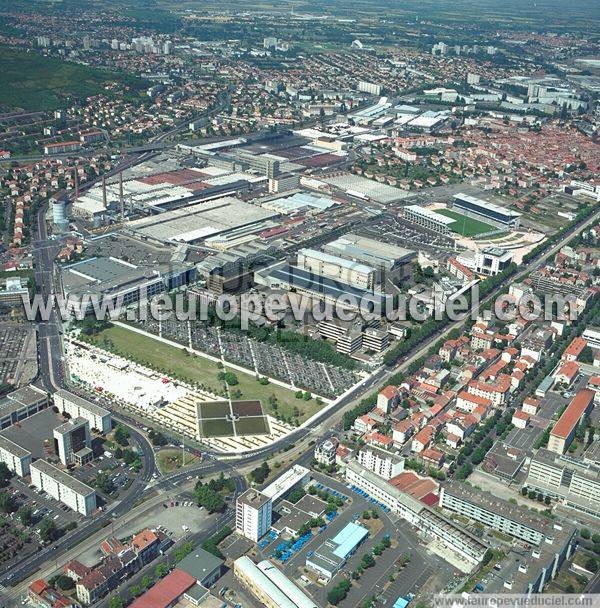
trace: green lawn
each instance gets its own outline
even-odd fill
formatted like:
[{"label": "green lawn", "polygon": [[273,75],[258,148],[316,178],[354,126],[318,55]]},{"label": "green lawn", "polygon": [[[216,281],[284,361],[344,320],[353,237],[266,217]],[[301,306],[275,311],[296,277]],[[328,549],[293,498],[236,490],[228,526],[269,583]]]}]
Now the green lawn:
[{"label": "green lawn", "polygon": [[239,419],[235,421],[235,427],[238,435],[252,435],[269,434],[269,426],[266,417],[262,416],[257,416],[255,417],[248,417]]},{"label": "green lawn", "polygon": [[491,225],[448,209],[436,209],[435,211],[440,214],[455,220],[455,223],[450,227],[453,231],[463,236],[470,237],[496,230],[498,229]]},{"label": "green lawn", "polygon": [[220,401],[218,402],[208,403],[204,403],[200,404],[200,414],[203,419],[214,418],[223,418],[227,417],[230,413],[230,409],[228,401]]},{"label": "green lawn", "polygon": [[207,438],[232,436],[235,434],[233,424],[231,421],[224,418],[219,419],[202,419],[200,423],[200,435]]},{"label": "green lawn", "polygon": [[116,73],[74,63],[55,58],[45,57],[35,52],[26,52],[0,47],[0,106],[8,109],[21,108],[28,110],[50,110],[62,107],[66,99],[72,97],[86,97],[105,92],[105,85],[116,82],[130,87],[132,91],[141,90],[145,84],[143,80],[129,75]]},{"label": "green lawn", "polygon": [[195,464],[199,461],[198,457],[186,452],[185,455],[185,464],[183,461],[183,457],[182,450],[167,448],[168,449],[163,449],[158,452],[156,458],[159,469],[164,473],[168,473],[181,468],[184,466]]},{"label": "green lawn", "polygon": [[[222,384],[217,375],[222,371],[215,362],[200,356],[190,356],[184,349],[171,346],[122,327],[113,326],[87,339],[98,346],[151,368],[161,371],[175,378],[192,383],[201,383],[211,392],[225,396],[222,391]],[[324,407],[314,399],[307,401],[297,399],[292,391],[273,384],[261,385],[254,376],[232,369],[238,379],[238,384],[231,387],[232,392],[239,391],[241,395],[234,395],[234,399],[261,400],[265,413],[275,414],[275,410],[269,397],[274,396],[277,401],[277,411],[281,416],[288,417],[294,416],[295,408],[299,411],[298,419],[300,423]]]}]

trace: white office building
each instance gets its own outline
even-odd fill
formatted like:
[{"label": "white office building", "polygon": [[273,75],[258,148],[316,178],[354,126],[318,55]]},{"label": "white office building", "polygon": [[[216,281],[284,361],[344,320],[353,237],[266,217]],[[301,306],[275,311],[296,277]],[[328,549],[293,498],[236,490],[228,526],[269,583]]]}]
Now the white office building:
[{"label": "white office building", "polygon": [[61,502],[77,512],[85,516],[91,515],[96,508],[96,495],[95,490],[58,468],[44,460],[37,460],[30,465],[32,484],[38,489],[44,491],[53,498]]},{"label": "white office building", "polygon": [[474,258],[475,272],[488,276],[494,276],[504,271],[509,266],[512,261],[512,252],[498,247],[488,247],[475,253]]},{"label": "white office building", "polygon": [[404,471],[404,458],[400,456],[379,448],[372,446],[366,446],[359,451],[357,457],[359,464],[384,479],[388,480]]},{"label": "white office building", "polygon": [[15,473],[18,477],[24,477],[30,474],[30,467],[32,459],[31,453],[0,434],[0,462],[4,462],[11,472]]},{"label": "white office building", "polygon": [[75,418],[55,428],[53,431],[55,450],[61,462],[65,467],[71,464],[84,464],[92,460],[93,456],[91,448],[91,440],[88,421],[83,418]]},{"label": "white office building", "polygon": [[106,409],[96,404],[66,390],[60,389],[53,394],[54,405],[58,408],[59,412],[68,414],[73,418],[83,418],[88,421],[90,429],[95,429],[103,434],[110,432],[112,423],[111,413]]},{"label": "white office building", "polygon": [[262,490],[262,494],[269,498],[274,502],[292,489],[298,486],[305,487],[310,480],[310,470],[300,465],[294,465],[276,479],[268,486]]},{"label": "white office building", "polygon": [[338,280],[346,284],[365,290],[373,290],[375,285],[376,277],[376,271],[373,267],[319,251],[311,249],[301,249],[298,253],[297,266],[316,275],[327,277]]},{"label": "white office building", "polygon": [[271,526],[272,518],[272,500],[260,491],[253,489],[248,489],[236,499],[236,532],[248,539],[256,542],[268,532]]}]

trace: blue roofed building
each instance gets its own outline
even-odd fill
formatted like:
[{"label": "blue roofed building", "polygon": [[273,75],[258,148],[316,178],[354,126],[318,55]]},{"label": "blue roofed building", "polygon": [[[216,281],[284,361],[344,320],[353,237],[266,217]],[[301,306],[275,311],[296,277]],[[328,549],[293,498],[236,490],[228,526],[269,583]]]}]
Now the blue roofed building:
[{"label": "blue roofed building", "polygon": [[311,556],[306,558],[306,566],[316,571],[326,579],[330,579],[334,577],[344,565],[349,557],[353,554],[369,535],[368,529],[357,523],[351,522],[344,527],[336,536],[323,542],[319,547]]}]

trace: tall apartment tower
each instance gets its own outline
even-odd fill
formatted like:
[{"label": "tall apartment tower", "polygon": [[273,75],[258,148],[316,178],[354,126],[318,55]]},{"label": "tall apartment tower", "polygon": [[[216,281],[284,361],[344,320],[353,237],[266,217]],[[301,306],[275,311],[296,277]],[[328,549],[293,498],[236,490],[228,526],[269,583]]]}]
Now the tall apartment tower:
[{"label": "tall apartment tower", "polygon": [[272,519],[272,503],[271,499],[255,489],[249,489],[237,498],[236,505],[236,532],[252,541],[256,542],[268,532],[270,528]]}]

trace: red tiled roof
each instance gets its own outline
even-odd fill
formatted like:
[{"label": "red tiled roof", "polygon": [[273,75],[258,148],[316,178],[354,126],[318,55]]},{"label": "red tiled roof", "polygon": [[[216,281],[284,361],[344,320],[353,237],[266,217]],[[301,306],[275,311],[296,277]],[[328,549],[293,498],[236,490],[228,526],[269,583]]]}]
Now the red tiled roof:
[{"label": "red tiled roof", "polygon": [[577,358],[581,354],[582,350],[587,346],[587,342],[584,338],[580,337],[575,337],[568,346],[563,353],[563,357],[569,355],[573,356]]},{"label": "red tiled roof", "polygon": [[150,546],[154,543],[158,541],[158,536],[153,531],[149,529],[145,529],[133,537],[132,542],[132,546],[136,552],[140,552],[144,550]]},{"label": "red tiled roof", "polygon": [[574,397],[555,425],[551,432],[552,435],[562,438],[566,438],[571,432],[573,428],[577,425],[588,408],[593,401],[595,393],[589,389],[582,389]]},{"label": "red tiled roof", "polygon": [[392,385],[388,385],[381,390],[379,394],[384,396],[385,398],[389,400],[394,398],[397,394],[397,389],[396,387]]},{"label": "red tiled roof", "polygon": [[48,587],[48,583],[43,579],[38,579],[29,585],[29,590],[33,593],[37,595],[41,595]]},{"label": "red tiled roof", "polygon": [[172,604],[176,599],[184,593],[197,582],[195,578],[183,570],[175,569],[163,579],[156,584],[140,597],[131,604],[131,608],[166,608]]}]

